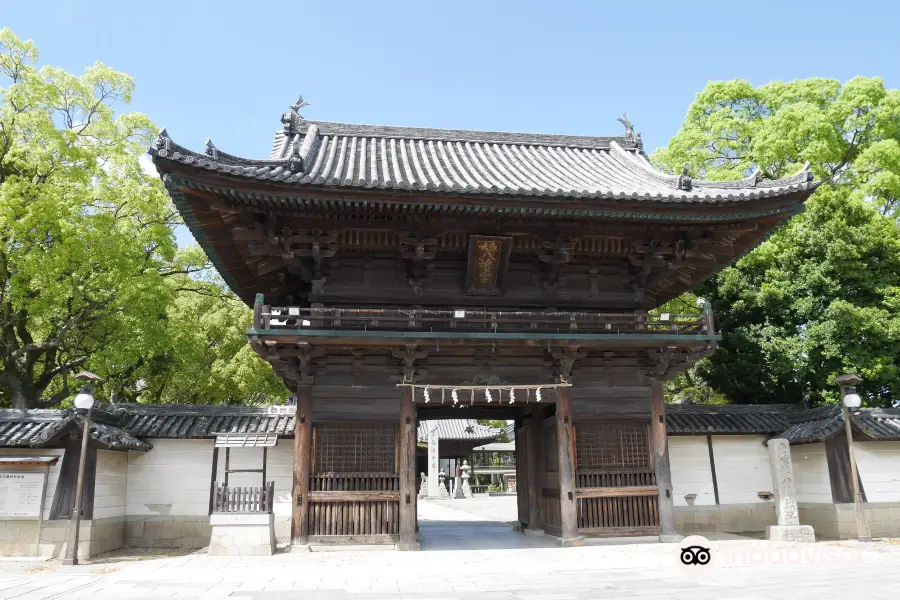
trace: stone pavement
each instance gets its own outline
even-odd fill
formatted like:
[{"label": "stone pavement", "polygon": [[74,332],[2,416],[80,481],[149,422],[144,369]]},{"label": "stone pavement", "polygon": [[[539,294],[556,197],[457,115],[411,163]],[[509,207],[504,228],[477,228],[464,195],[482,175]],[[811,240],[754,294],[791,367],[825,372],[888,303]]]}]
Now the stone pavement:
[{"label": "stone pavement", "polygon": [[423,552],[351,551],[280,553],[271,557],[208,557],[202,553],[180,556],[151,557],[129,562],[116,557],[74,567],[63,567],[58,562],[38,563],[0,562],[0,599],[47,600],[52,598],[106,600],[173,598],[212,600],[231,598],[266,600],[367,600],[402,599],[569,600],[616,598],[702,600],[724,599],[827,600],[851,598],[900,599],[900,544],[881,542],[862,547],[850,541],[801,545],[742,539],[710,542],[713,560],[707,567],[681,565],[679,544],[632,544],[565,548],[543,547],[545,540],[525,538],[502,527],[498,521],[449,506],[422,501],[420,507]]}]

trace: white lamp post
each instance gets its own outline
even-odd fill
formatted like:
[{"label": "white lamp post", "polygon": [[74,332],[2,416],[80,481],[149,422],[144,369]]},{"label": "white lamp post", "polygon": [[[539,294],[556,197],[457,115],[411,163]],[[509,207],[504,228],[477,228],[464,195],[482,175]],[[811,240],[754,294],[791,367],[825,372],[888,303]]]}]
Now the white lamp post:
[{"label": "white lamp post", "polygon": [[98,376],[85,370],[76,375],[74,379],[86,382],[75,397],[74,402],[77,413],[83,416],[84,424],[78,474],[77,479],[75,499],[73,510],[70,520],[70,525],[65,557],[63,561],[63,565],[78,565],[78,547],[85,467],[91,415],[91,410],[94,405],[93,391],[95,383],[103,380]]},{"label": "white lamp post", "polygon": [[854,495],[855,513],[859,542],[871,542],[871,537],[864,509],[858,475],[857,465],[855,457],[850,418],[851,411],[857,411],[861,404],[861,398],[856,392],[856,386],[862,382],[861,378],[852,374],[846,374],[838,377],[835,382],[840,386],[842,401],[842,408],[845,430],[847,438],[849,458],[851,467],[852,487]]}]

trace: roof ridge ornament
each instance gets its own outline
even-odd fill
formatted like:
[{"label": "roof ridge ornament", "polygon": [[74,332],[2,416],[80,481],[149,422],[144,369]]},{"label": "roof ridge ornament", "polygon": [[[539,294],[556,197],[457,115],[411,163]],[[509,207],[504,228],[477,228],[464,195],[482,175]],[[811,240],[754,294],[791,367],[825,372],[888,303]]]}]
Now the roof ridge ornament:
[{"label": "roof ridge ornament", "polygon": [[216,146],[212,142],[211,138],[207,138],[205,142],[206,149],[205,151],[206,155],[210,156],[214,161],[218,161],[218,150]]},{"label": "roof ridge ornament", "polygon": [[684,191],[692,191],[692,178],[689,174],[690,168],[690,163],[685,163],[682,170],[681,174],[677,177],[676,184],[677,189]]},{"label": "roof ridge ornament", "polygon": [[638,150],[642,153],[643,151],[643,145],[640,133],[636,133],[631,122],[627,117],[627,113],[623,113],[623,115],[617,119],[625,128],[625,133],[624,137],[626,141],[634,143]]},{"label": "roof ridge ornament", "polygon": [[310,103],[306,102],[300,94],[297,101],[289,107],[289,111],[281,116],[281,120],[285,127],[284,130],[286,135],[291,133],[291,128],[295,120],[303,120],[303,116],[299,114],[299,110],[304,107],[310,105]]},{"label": "roof ridge ornament", "polygon": [[158,136],[155,144],[157,151],[164,150],[167,152],[171,150],[171,146],[172,142],[169,136],[165,127],[164,127],[158,132]]},{"label": "roof ridge ornament", "polygon": [[298,137],[295,137],[291,144],[288,159],[288,168],[292,173],[302,171],[304,167],[303,157],[301,155],[301,145]]}]

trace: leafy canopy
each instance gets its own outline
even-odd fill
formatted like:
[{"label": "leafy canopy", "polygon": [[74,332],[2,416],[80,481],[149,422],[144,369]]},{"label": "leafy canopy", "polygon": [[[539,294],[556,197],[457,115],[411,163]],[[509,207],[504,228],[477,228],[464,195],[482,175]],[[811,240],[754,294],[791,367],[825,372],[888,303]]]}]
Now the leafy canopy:
[{"label": "leafy canopy", "polygon": [[666,148],[653,155],[653,162],[672,171],[689,162],[694,173],[708,179],[738,179],[757,169],[772,179],[792,174],[807,162],[823,184],[806,204],[806,213],[794,218],[763,245],[696,291],[712,302],[724,341],[714,357],[698,365],[694,376],[735,402],[823,402],[836,400],[834,378],[842,372],[855,372],[864,377],[869,403],[883,404],[900,399],[900,248],[900,91],[886,89],[880,79],[855,78],[843,84],[822,78],[754,86],[743,80],[710,83],[696,98],[680,131]]},{"label": "leafy canopy", "polygon": [[108,380],[104,393],[136,398],[143,389],[155,401],[219,401],[238,396],[246,398],[253,392],[285,394],[268,366],[235,341],[243,336],[249,312],[218,284],[199,277],[209,269],[207,259],[197,247],[178,251],[172,228],[181,221],[157,177],[144,172],[138,160],[155,138],[155,128],[146,116],[129,112],[117,114],[117,107],[130,101],[134,87],[133,79],[98,62],[78,77],[51,66],[37,67],[38,51],[32,42],[19,40],[8,28],[0,31],[0,175],[0,404],[26,408],[53,406],[70,395],[71,374],[86,366]]}]

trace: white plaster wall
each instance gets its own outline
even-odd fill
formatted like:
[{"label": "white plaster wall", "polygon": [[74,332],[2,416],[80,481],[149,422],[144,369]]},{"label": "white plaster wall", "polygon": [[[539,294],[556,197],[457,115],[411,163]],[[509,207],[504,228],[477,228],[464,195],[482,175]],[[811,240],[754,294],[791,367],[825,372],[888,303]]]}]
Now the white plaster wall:
[{"label": "white plaster wall", "polygon": [[172,515],[177,516],[207,516],[209,512],[209,500],[214,439],[193,440],[149,439],[154,448],[148,452],[128,452],[126,512],[128,516]]},{"label": "white plaster wall", "polygon": [[670,436],[668,440],[674,500],[675,506],[686,506],[685,494],[697,494],[695,505],[715,505],[715,496],[710,467],[708,446],[706,436]]},{"label": "white plaster wall", "polygon": [[124,517],[126,509],[126,492],[128,461],[128,453],[115,451],[97,450],[97,464],[95,484],[94,506],[93,519],[100,519],[114,517]]},{"label": "white plaster wall", "polygon": [[[276,499],[274,507],[274,514],[282,516],[291,516],[291,498],[293,482],[293,440],[279,440],[276,446],[268,449],[267,456],[267,467],[266,480],[274,482]],[[230,454],[230,469],[260,469],[262,465],[263,450],[259,448],[232,448]],[[229,485],[242,486],[260,486],[262,482],[261,473],[231,473],[229,477]],[[220,448],[218,462],[217,481],[224,481],[225,459],[225,450]]]},{"label": "white plaster wall", "polygon": [[824,443],[791,445],[791,452],[796,498],[797,502],[816,503],[832,503],[832,496],[825,447]]},{"label": "white plaster wall", "polygon": [[[45,520],[49,519],[49,515],[59,476],[60,469],[62,465],[64,449],[57,449],[3,448],[0,451],[0,456],[58,456],[60,457],[56,464],[50,468],[45,496],[43,516]],[[47,467],[5,467],[10,472],[43,472]]]},{"label": "white plaster wall", "polygon": [[721,435],[712,436],[712,440],[720,502],[721,505],[757,503],[767,502],[758,497],[758,492],[773,492],[773,487],[768,452],[763,443],[765,437],[761,435]]},{"label": "white plaster wall", "polygon": [[854,448],[857,465],[868,502],[900,502],[900,441],[878,441],[876,442],[854,442]]}]

